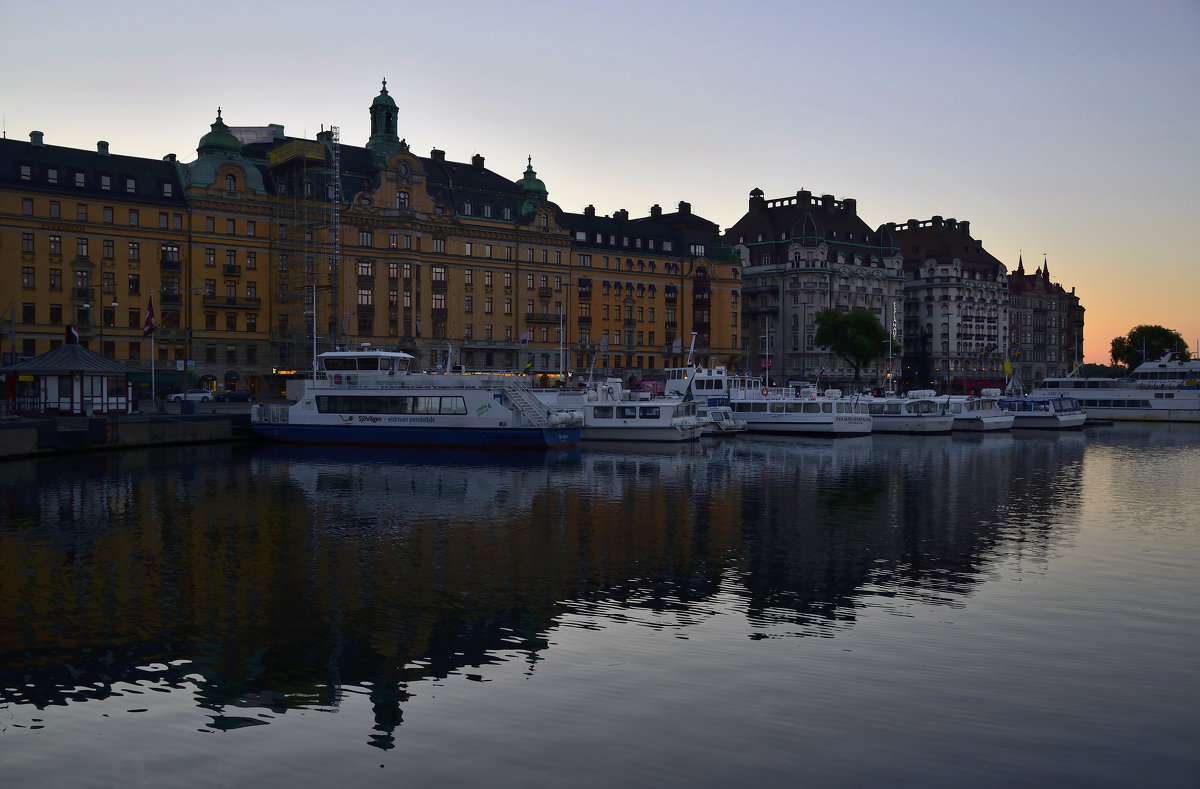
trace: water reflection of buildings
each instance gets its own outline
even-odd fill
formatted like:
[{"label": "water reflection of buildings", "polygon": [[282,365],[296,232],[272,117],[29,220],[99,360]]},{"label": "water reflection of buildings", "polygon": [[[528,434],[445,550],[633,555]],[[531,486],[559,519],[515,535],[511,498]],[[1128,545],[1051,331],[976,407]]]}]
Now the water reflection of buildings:
[{"label": "water reflection of buildings", "polygon": [[970,593],[996,557],[1012,550],[1035,556],[1046,549],[1057,514],[1073,505],[1085,443],[1006,436],[961,438],[884,436],[843,439],[752,439],[664,448],[605,447],[562,456],[404,456],[355,451],[211,447],[132,453],[84,462],[37,462],[0,485],[6,507],[0,513],[0,701],[52,705],[103,697],[126,682],[147,681],[192,691],[217,728],[233,728],[253,719],[237,711],[332,707],[358,687],[369,694],[377,720],[371,743],[388,748],[412,685],[522,654],[532,672],[566,611],[602,617],[633,608],[650,609],[682,627],[713,612],[718,590],[725,605],[744,603],[753,631],[827,632],[851,621],[867,595],[952,600]]}]

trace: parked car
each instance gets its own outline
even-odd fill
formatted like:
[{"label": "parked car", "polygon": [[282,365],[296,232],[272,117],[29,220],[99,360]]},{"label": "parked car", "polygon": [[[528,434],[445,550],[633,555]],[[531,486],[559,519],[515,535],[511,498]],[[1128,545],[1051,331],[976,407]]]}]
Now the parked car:
[{"label": "parked car", "polygon": [[212,399],[212,392],[206,389],[190,389],[185,392],[168,394],[167,400],[171,402],[177,402],[188,401],[205,403]]},{"label": "parked car", "polygon": [[216,402],[251,402],[255,399],[253,395],[250,391],[242,389],[235,389],[218,393],[215,397]]}]

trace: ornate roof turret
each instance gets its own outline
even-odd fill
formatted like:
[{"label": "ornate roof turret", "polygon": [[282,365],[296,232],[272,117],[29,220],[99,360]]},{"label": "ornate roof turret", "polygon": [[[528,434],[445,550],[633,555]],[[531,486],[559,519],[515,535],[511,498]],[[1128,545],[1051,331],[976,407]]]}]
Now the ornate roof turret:
[{"label": "ornate roof turret", "polygon": [[398,136],[397,130],[398,122],[398,111],[396,103],[388,93],[386,86],[386,79],[383,79],[381,91],[375,98],[370,106],[371,134],[366,146],[378,160],[385,159],[389,154],[402,149],[403,145]]},{"label": "ornate roof turret", "polygon": [[222,119],[220,106],[218,107],[217,118],[211,126],[211,130],[201,138],[197,151],[200,156],[225,154],[230,155],[240,155],[242,151],[242,144],[230,131]]}]

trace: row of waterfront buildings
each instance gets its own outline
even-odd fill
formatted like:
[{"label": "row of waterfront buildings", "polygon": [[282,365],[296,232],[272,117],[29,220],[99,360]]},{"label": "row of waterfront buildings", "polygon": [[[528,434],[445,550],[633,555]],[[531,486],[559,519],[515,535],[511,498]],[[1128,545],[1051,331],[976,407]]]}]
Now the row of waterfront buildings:
[{"label": "row of waterfront buildings", "polygon": [[[971,236],[968,222],[941,218],[871,226],[859,216],[856,201],[802,191],[774,200],[753,189],[746,213],[724,231],[680,201],[672,212],[653,205],[645,216],[565,211],[552,201],[530,163],[515,181],[487,168],[480,154],[458,163],[436,149],[418,156],[398,133],[398,109],[385,84],[369,108],[372,132],[364,147],[342,144],[337,127],[309,139],[288,137],[281,126],[228,127],[219,113],[191,162],[117,155],[102,141],[91,151],[51,145],[35,130],[26,141],[0,139],[0,287],[6,363],[44,353],[63,341],[66,327],[75,326],[86,346],[149,374],[152,355],[160,387],[250,388],[267,395],[282,391],[285,378],[310,370],[312,351],[363,344],[407,350],[424,366],[530,369],[548,378],[592,367],[640,380],[683,362],[692,343],[701,362],[768,374],[772,380],[851,380],[850,365],[814,343],[817,314],[827,308],[872,310],[892,338],[861,383],[881,385],[891,372],[902,387],[960,389],[1002,384],[1009,369],[1027,384],[1068,371],[1083,347],[1083,309],[1074,293],[1051,281],[1047,264],[1028,274],[1021,260],[1012,272]],[[157,330],[143,337],[144,315],[152,302]]]}]

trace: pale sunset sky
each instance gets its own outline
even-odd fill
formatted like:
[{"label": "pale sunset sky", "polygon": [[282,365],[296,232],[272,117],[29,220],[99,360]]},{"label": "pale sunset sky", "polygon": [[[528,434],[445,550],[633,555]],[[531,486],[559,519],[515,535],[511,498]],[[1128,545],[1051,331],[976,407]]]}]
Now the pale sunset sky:
[{"label": "pale sunset sky", "polygon": [[741,217],[754,187],[775,199],[803,190],[857,199],[859,213],[870,226],[939,216],[971,221],[972,235],[1012,271],[1022,255],[1027,272],[1048,262],[1052,280],[1078,293],[1086,310],[1085,359],[1106,364],[1111,340],[1139,324],[1160,324],[1180,332],[1194,352],[1200,344],[1200,252],[1195,239],[1200,201],[1200,1],[868,2],[613,0],[606,2],[289,2],[187,4],[144,0],[34,3],[0,0],[0,112],[6,137],[22,139],[39,129],[47,144],[92,149],[104,139],[114,154],[192,160],[219,107],[229,126],[284,125],[286,134],[309,138],[335,124],[344,144],[364,145],[369,135],[368,109],[384,78],[400,109],[399,132],[420,155],[438,147],[457,162],[481,153],[490,169],[519,180],[529,157],[555,202],[568,212],[629,210],[635,217],[688,200],[696,213],[727,229]]}]

